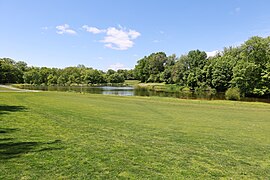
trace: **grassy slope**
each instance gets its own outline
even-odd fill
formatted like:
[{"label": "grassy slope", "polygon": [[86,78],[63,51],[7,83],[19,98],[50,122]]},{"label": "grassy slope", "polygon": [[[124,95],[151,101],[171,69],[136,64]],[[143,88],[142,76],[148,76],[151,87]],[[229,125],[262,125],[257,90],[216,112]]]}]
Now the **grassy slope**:
[{"label": "grassy slope", "polygon": [[104,179],[113,178],[132,178],[136,179],[147,178],[213,179],[217,178],[252,179],[259,178],[266,179],[270,178],[270,104],[217,101],[205,101],[170,99],[168,98],[124,97],[52,92],[43,92],[41,93],[0,93],[0,179],[46,179],[59,178],[67,179],[100,178]]}]

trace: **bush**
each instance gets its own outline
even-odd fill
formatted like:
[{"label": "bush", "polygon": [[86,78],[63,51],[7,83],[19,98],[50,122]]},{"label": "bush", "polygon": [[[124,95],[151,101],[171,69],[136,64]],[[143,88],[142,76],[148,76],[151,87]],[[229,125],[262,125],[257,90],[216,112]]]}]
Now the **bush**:
[{"label": "bush", "polygon": [[183,92],[190,91],[190,88],[188,87],[183,87],[182,90]]},{"label": "bush", "polygon": [[229,88],[225,93],[225,98],[228,100],[237,100],[235,101],[240,100],[240,89],[238,88]]}]

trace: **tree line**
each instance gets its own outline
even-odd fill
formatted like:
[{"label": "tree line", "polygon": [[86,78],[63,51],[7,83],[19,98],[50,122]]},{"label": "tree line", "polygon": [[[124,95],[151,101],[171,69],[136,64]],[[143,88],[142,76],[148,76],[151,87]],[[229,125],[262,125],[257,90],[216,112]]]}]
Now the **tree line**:
[{"label": "tree line", "polygon": [[110,69],[106,72],[99,70],[91,68],[86,67],[83,65],[79,65],[75,67],[67,67],[63,69],[58,68],[38,67],[28,67],[26,63],[22,61],[17,62],[9,58],[0,58],[0,84],[13,83],[24,83],[36,85],[55,85],[68,86],[74,84],[78,85],[79,84],[91,84],[114,83],[123,83],[127,79],[134,79],[133,70],[119,70],[115,71]]},{"label": "tree line", "polygon": [[165,82],[169,84],[177,84],[184,87],[188,87],[193,90],[200,89],[204,90],[213,89],[217,90],[219,92],[224,92],[230,88],[239,88],[241,94],[248,96],[262,96],[270,94],[270,37],[265,38],[254,36],[241,45],[236,47],[228,47],[218,53],[213,57],[207,57],[206,52],[198,50],[189,51],[187,54],[180,57],[173,55],[168,56],[163,52],[154,53],[139,60],[134,70],[135,77],[142,82]]},{"label": "tree line", "polygon": [[239,46],[226,48],[212,57],[207,57],[206,52],[198,50],[193,50],[177,58],[175,54],[168,56],[163,52],[153,53],[139,60],[133,70],[119,70],[115,71],[110,69],[106,72],[81,65],[74,67],[69,67],[62,69],[58,68],[38,67],[28,67],[26,63],[22,61],[17,62],[8,58],[0,58],[0,83],[25,83],[39,85],[62,85],[85,84],[121,83],[129,79],[136,79],[142,82],[164,82],[168,84],[176,84],[183,87],[187,87],[193,90],[199,89],[204,90],[214,89],[220,92],[224,92],[230,88],[238,88],[243,95],[250,96],[262,96],[270,94],[270,37],[265,38],[254,36]]}]

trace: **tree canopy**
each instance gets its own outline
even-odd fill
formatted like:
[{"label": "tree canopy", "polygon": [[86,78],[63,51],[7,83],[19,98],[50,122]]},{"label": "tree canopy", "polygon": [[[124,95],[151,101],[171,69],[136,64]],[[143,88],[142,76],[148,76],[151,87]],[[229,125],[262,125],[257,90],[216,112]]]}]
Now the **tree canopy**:
[{"label": "tree canopy", "polygon": [[86,67],[83,65],[79,65],[76,67],[67,67],[63,69],[56,68],[40,67],[28,67],[26,63],[21,61],[17,62],[11,59],[7,58],[0,58],[0,84],[15,83],[24,83],[38,85],[60,85],[85,84],[90,84],[113,83],[123,83],[125,79],[134,79],[133,70],[120,70],[116,71],[109,69],[107,73],[100,70],[95,69]]},{"label": "tree canopy", "polygon": [[189,51],[187,54],[177,57],[175,55],[169,56],[162,52],[154,53],[139,60],[134,70],[136,78],[143,82],[162,82],[184,86],[194,89],[198,88],[207,89],[211,88],[223,92],[231,87],[235,87],[239,88],[242,94],[255,96],[269,95],[270,93],[269,69],[270,65],[270,37],[264,38],[255,36],[252,37],[240,46],[224,48],[224,50],[219,52],[213,57],[207,57],[207,55],[204,51],[196,50]]}]

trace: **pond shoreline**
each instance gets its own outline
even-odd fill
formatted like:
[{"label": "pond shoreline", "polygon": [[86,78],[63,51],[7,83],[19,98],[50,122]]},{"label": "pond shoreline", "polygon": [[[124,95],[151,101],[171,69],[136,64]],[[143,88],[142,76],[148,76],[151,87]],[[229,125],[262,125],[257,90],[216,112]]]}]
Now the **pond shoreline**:
[{"label": "pond shoreline", "polygon": [[[212,100],[225,100],[225,93],[215,92],[210,90],[208,91],[197,91],[181,88],[176,85],[164,85],[154,83],[156,84],[149,84],[148,86],[144,86],[136,85],[130,86],[127,84],[121,87],[119,83],[118,86],[112,85],[107,84],[106,86],[102,85],[88,86],[41,86],[25,84],[13,85],[14,86],[21,89],[25,89],[27,91],[56,91],[75,92],[95,94],[113,95],[122,96],[150,96],[167,97],[185,99],[189,99]],[[243,97],[240,101],[255,102],[261,102],[270,103],[270,98]],[[159,87],[163,86],[165,87]]]}]

